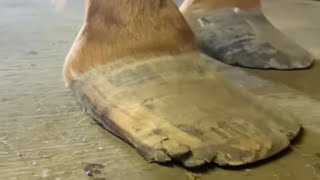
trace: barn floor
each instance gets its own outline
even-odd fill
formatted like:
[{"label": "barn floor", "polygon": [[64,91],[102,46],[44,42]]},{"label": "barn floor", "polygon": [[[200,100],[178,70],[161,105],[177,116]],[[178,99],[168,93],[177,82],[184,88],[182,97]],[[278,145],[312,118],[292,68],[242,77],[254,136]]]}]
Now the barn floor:
[{"label": "barn floor", "polygon": [[[75,1],[63,11],[57,12],[51,7],[49,1],[35,0],[0,0],[0,42],[1,46],[0,57],[0,100],[1,104],[0,113],[0,180],[31,180],[35,179],[64,180],[85,180],[89,179],[102,180],[122,180],[126,179],[139,180],[161,180],[165,179],[188,180],[196,179],[207,180],[211,179],[220,180],[224,179],[233,180],[315,180],[320,179],[320,106],[320,85],[319,81],[320,73],[320,66],[318,61],[312,69],[299,71],[265,71],[235,68],[213,62],[213,66],[223,67],[221,73],[226,79],[235,80],[232,74],[241,74],[242,82],[237,81],[233,82],[239,85],[253,79],[267,89],[272,86],[271,90],[257,91],[247,88],[253,93],[298,116],[304,128],[304,132],[290,148],[276,157],[258,164],[238,168],[224,169],[213,165],[193,172],[173,165],[165,166],[145,162],[131,147],[93,123],[74,101],[73,97],[68,89],[64,87],[61,72],[64,58],[82,23],[83,13],[83,3]],[[315,57],[320,59],[320,2],[309,0],[265,0],[263,4],[265,14],[277,28],[309,50]],[[95,177],[90,177],[85,173],[90,169],[94,172]],[[286,99],[280,99],[288,94],[292,95]]]}]

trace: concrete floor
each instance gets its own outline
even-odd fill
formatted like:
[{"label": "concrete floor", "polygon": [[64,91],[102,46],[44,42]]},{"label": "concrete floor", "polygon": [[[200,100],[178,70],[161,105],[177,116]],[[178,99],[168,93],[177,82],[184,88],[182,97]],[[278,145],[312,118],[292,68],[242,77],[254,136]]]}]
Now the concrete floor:
[{"label": "concrete floor", "polygon": [[[245,180],[303,180],[316,180],[320,178],[320,116],[317,109],[320,99],[320,86],[318,80],[320,73],[318,63],[310,70],[290,72],[263,71],[244,69],[229,67],[219,64],[212,65],[218,67],[228,67],[220,73],[232,81],[232,77],[229,72],[239,72],[244,80],[253,79],[258,83],[264,82],[265,91],[255,91],[249,88],[246,89],[272,103],[278,103],[279,108],[283,108],[298,116],[305,129],[302,137],[288,150],[271,160],[241,168],[227,169],[211,166],[204,170],[192,173],[180,167],[173,166],[162,166],[145,162],[131,147],[93,123],[81,110],[68,90],[63,85],[61,71],[64,58],[82,23],[83,13],[83,3],[74,1],[64,11],[56,12],[50,5],[49,1],[37,0],[0,0],[0,28],[1,38],[0,65],[1,89],[0,100],[1,104],[0,113],[0,180],[29,180],[38,179],[61,180],[103,179],[122,180],[126,179],[149,180],[175,179],[180,180],[196,179],[207,180],[212,179]],[[308,0],[264,0],[263,5],[263,10],[272,23],[290,37],[306,48],[316,57],[320,58],[320,20],[320,2]],[[101,174],[94,177],[87,177],[85,167],[93,163],[102,164]],[[291,98],[283,98],[283,94],[291,94]],[[233,81],[241,87],[241,81]]]}]

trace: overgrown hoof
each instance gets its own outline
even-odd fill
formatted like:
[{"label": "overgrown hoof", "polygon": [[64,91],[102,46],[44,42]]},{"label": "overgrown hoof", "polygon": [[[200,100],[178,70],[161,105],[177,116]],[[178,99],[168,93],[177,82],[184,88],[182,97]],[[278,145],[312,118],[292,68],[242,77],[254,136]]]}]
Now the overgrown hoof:
[{"label": "overgrown hoof", "polygon": [[231,9],[225,9],[202,13],[192,15],[187,19],[197,38],[200,47],[204,53],[216,59],[231,65],[235,65],[252,68],[263,69],[277,69],[281,70],[302,69],[310,67],[313,63],[313,58],[310,53],[288,38],[271,24],[263,14],[263,13],[258,10],[253,10],[245,11],[235,8]]},{"label": "overgrown hoof", "polygon": [[213,162],[223,165],[231,165],[235,166],[255,162],[269,157],[288,147],[291,139],[297,135],[300,129],[300,125],[286,113],[280,112],[265,104],[261,104],[249,95],[242,92],[238,88],[228,85],[220,79],[213,70],[208,68],[208,66],[197,52],[184,55],[174,56],[166,56],[136,60],[132,59],[118,60],[88,73],[73,82],[71,86],[82,106],[86,108],[90,115],[105,128],[130,144],[148,161],[161,163],[172,161],[178,161],[187,167],[195,167]]}]

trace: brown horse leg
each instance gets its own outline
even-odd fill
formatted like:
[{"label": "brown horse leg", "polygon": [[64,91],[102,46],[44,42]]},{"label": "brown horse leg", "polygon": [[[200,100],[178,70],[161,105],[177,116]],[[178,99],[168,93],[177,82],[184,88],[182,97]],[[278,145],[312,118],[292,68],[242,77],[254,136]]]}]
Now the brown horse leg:
[{"label": "brown horse leg", "polygon": [[217,75],[214,70],[209,68],[205,60],[197,49],[193,35],[182,15],[171,0],[87,0],[86,20],[66,59],[64,70],[66,83],[73,91],[81,104],[93,118],[106,129],[134,147],[147,160],[153,162],[166,162],[174,160],[181,162],[184,166],[193,167],[213,162],[223,165],[239,165],[254,162],[271,156],[286,148],[299,131],[300,126],[285,113],[277,111],[264,104],[264,106],[248,94],[222,81]]}]

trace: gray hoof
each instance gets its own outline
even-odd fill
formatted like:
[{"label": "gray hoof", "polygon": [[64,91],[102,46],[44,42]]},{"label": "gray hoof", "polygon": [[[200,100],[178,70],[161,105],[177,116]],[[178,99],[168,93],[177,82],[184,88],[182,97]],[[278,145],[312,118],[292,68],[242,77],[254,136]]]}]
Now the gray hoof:
[{"label": "gray hoof", "polygon": [[187,19],[196,36],[202,51],[208,55],[216,59],[231,65],[236,65],[244,67],[263,69],[280,69],[284,70],[295,69],[302,69],[310,67],[313,63],[313,58],[310,53],[288,38],[273,26],[261,12],[257,10],[243,11],[236,8],[232,9],[227,9],[196,15]]}]

